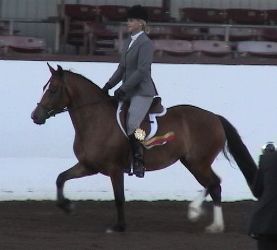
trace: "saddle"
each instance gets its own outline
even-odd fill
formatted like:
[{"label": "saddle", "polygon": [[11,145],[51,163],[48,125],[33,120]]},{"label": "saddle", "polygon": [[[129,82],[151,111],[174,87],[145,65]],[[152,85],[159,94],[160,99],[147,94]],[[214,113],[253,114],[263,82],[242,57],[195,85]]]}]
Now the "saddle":
[{"label": "saddle", "polygon": [[[160,136],[155,136],[157,132],[158,128],[158,124],[157,117],[165,116],[167,109],[163,106],[161,102],[161,98],[157,96],[158,97],[154,97],[153,101],[149,110],[141,124],[140,128],[136,130],[139,137],[141,132],[145,132],[145,136],[141,141],[144,147],[148,149],[158,145],[162,145],[175,138],[174,134],[173,132],[169,132],[164,135]],[[126,118],[130,102],[119,102],[117,110],[117,120],[118,124],[122,131],[127,138],[126,127]]]}]

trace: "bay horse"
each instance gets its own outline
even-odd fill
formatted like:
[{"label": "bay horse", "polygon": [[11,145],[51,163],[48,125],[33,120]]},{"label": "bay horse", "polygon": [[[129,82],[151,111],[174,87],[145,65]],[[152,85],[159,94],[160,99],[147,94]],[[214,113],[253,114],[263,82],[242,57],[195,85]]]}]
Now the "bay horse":
[{"label": "bay horse", "polygon": [[[117,123],[116,116],[117,108],[111,97],[95,84],[83,76],[64,69],[60,66],[56,70],[48,64],[51,76],[44,88],[42,98],[30,116],[35,124],[44,124],[48,118],[64,111],[68,111],[75,131],[75,138],[73,147],[78,163],[69,169],[59,174],[56,181],[57,191],[57,205],[65,211],[71,211],[72,205],[71,201],[65,198],[63,190],[65,182],[71,179],[92,175],[100,173],[110,177],[113,187],[117,216],[117,222],[106,230],[109,232],[124,231],[126,227],[124,209],[125,198],[124,193],[124,169],[131,164],[131,151],[127,137],[123,133]],[[164,145],[145,150],[144,156],[146,172],[165,168],[179,160],[193,175],[204,188],[202,195],[190,203],[188,210],[188,218],[194,221],[198,219],[202,212],[202,204],[209,193],[213,201],[214,214],[213,222],[205,229],[209,232],[221,232],[225,229],[221,205],[221,190],[220,179],[212,170],[211,165],[219,153],[223,152],[228,160],[226,147],[235,160],[250,187],[257,169],[256,165],[247,148],[242,141],[237,131],[231,123],[221,116],[195,106],[185,105],[178,105],[167,109],[166,115],[157,118],[159,125],[157,134],[164,134],[169,131],[173,131],[176,136],[174,140]]]}]

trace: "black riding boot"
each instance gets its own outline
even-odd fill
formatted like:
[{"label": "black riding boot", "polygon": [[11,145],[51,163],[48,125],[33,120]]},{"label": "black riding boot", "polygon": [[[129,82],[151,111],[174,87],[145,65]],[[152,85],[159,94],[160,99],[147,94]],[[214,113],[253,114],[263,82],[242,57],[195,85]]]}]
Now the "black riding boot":
[{"label": "black riding boot", "polygon": [[143,145],[135,138],[134,134],[133,134],[129,136],[129,139],[132,151],[133,157],[133,172],[137,177],[142,178],[144,177],[144,173],[145,169],[144,170],[143,152]]}]

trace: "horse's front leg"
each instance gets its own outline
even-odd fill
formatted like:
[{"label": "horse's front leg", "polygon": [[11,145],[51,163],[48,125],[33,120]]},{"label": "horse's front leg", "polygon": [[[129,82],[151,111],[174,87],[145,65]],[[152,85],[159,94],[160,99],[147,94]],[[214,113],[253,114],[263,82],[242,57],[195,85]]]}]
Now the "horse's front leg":
[{"label": "horse's front leg", "polygon": [[57,191],[57,206],[64,210],[65,212],[69,213],[71,212],[73,208],[72,204],[70,200],[65,198],[64,195],[63,188],[64,190],[64,185],[67,180],[78,178],[90,175],[96,174],[97,172],[92,169],[89,169],[80,163],[78,163],[71,168],[59,174],[59,175],[56,181]]},{"label": "horse's front leg", "polygon": [[122,170],[120,169],[115,169],[110,175],[111,180],[113,187],[114,195],[115,199],[115,203],[117,211],[117,220],[116,224],[106,230],[107,233],[117,232],[121,232],[125,231],[126,226],[125,221],[125,214],[124,207],[125,203],[124,186],[124,174]]}]

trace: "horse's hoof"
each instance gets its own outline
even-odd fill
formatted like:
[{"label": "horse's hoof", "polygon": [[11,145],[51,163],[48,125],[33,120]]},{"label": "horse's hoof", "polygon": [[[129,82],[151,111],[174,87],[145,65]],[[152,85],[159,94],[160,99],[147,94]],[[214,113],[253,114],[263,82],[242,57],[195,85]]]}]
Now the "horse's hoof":
[{"label": "horse's hoof", "polygon": [[220,233],[224,232],[224,225],[212,224],[210,226],[206,227],[205,231],[208,233]]},{"label": "horse's hoof", "polygon": [[188,209],[188,219],[193,222],[194,222],[198,221],[200,217],[203,213],[203,209],[200,207],[189,206]]},{"label": "horse's hoof", "polygon": [[126,230],[126,226],[124,225],[119,225],[117,224],[113,226],[106,229],[106,233],[123,232]]},{"label": "horse's hoof", "polygon": [[72,213],[75,207],[73,203],[69,200],[67,199],[63,199],[65,200],[59,201],[57,202],[57,206],[62,209],[65,213],[70,214]]}]

